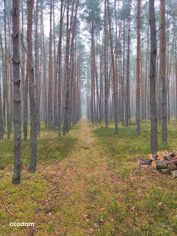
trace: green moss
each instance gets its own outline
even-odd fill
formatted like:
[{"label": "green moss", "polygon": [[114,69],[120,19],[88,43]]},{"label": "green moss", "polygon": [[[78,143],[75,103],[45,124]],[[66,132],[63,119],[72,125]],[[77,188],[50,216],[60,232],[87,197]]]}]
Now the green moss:
[{"label": "green moss", "polygon": [[48,230],[47,230],[49,234],[52,234],[54,231],[54,226],[51,224],[48,225]]},{"label": "green moss", "polygon": [[[43,163],[61,160],[67,156],[74,147],[75,143],[76,143],[77,139],[71,136],[69,136],[63,137],[59,139],[56,131],[46,130],[42,130],[38,139],[37,145],[38,151],[38,163]],[[3,169],[10,165],[12,166],[13,164],[13,142],[12,138],[9,140],[5,139],[2,141],[0,141],[0,151],[1,149],[0,158],[0,169],[4,170]],[[29,162],[30,148],[30,141],[28,140],[26,141],[22,141],[22,161],[23,165],[27,167]]]},{"label": "green moss", "polygon": [[[8,236],[9,235],[26,235],[27,231],[26,231],[25,227],[10,227],[9,224],[11,222],[33,222],[35,218],[36,211],[38,211],[39,203],[40,202],[46,199],[46,190],[49,186],[50,182],[44,177],[42,171],[31,174],[27,172],[28,163],[29,163],[30,144],[29,140],[25,141],[22,141],[22,161],[23,165],[22,176],[21,184],[16,186],[11,184],[12,175],[13,159],[13,142],[12,138],[9,140],[5,139],[2,141],[0,141],[0,178],[1,182],[0,187],[0,200],[2,207],[0,210],[0,235]],[[55,161],[59,161],[67,157],[69,153],[73,150],[77,140],[77,138],[70,136],[63,137],[59,139],[56,131],[46,130],[43,126],[38,141],[38,165],[47,165]],[[51,236],[54,229],[53,226],[49,224],[47,229],[45,225],[45,228]]]}]

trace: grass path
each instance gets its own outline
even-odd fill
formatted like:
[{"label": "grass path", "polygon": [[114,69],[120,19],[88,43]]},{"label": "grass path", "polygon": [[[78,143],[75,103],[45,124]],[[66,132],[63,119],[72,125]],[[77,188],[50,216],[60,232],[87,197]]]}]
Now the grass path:
[{"label": "grass path", "polygon": [[[70,135],[78,138],[77,144],[71,154],[65,159],[57,164],[46,167],[44,171],[50,181],[50,185],[46,193],[47,199],[41,204],[45,206],[46,212],[44,213],[38,212],[37,216],[40,226],[42,218],[44,220],[43,225],[48,224],[48,231],[53,235],[69,235],[73,236],[86,235],[94,235],[99,234],[102,224],[105,224],[104,219],[105,211],[112,201],[114,197],[112,189],[112,173],[109,168],[105,159],[104,152],[100,146],[97,143],[89,125],[86,121],[81,121],[79,130],[72,131]],[[112,217],[107,221],[108,227],[111,226]],[[43,233],[40,234],[40,227],[39,230],[39,235],[43,235]]]}]

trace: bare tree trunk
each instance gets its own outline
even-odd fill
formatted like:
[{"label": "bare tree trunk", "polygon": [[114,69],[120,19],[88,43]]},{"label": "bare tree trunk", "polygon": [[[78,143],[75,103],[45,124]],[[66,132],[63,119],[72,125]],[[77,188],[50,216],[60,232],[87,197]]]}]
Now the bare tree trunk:
[{"label": "bare tree trunk", "polygon": [[149,109],[149,76],[148,72],[149,68],[148,63],[149,65],[149,29],[148,27],[147,34],[147,46],[145,56],[146,54],[145,65],[145,120],[148,120],[149,118],[149,111],[148,113]]},{"label": "bare tree trunk", "polygon": [[166,144],[167,142],[167,94],[166,75],[166,30],[165,11],[165,0],[160,0],[160,76],[162,84],[162,143]]},{"label": "bare tree trunk", "polygon": [[108,96],[109,92],[108,79],[108,34],[108,22],[107,5],[107,0],[105,0],[104,7],[104,88],[105,92],[104,97],[104,104],[105,108],[104,109],[105,126],[107,129],[108,125]]},{"label": "bare tree trunk", "polygon": [[95,41],[94,37],[95,37],[94,23],[92,21],[91,26],[91,119],[92,123],[95,122],[96,111],[95,110],[95,70],[94,53]]},{"label": "bare tree trunk", "polygon": [[140,107],[140,98],[141,94],[140,93],[141,87],[140,70],[140,58],[141,44],[140,46],[141,40],[141,31],[140,33],[141,27],[141,0],[137,0],[137,57],[136,74],[136,79],[137,77],[136,84],[136,117],[136,131],[138,135],[139,135],[141,131],[140,124],[141,121],[140,116],[141,118],[140,112],[141,114]]},{"label": "bare tree trunk", "polygon": [[[11,21],[8,16],[6,22],[7,26],[4,28],[6,28],[6,32],[8,29],[9,33],[9,37],[7,37],[8,36],[8,32],[5,33],[7,34],[6,42],[5,53],[6,51],[6,71],[7,89],[7,138],[10,139],[10,137],[12,130],[12,116],[11,118],[12,112],[11,105],[12,103],[11,98],[12,82],[11,71],[12,67],[11,58],[12,58],[11,53],[12,48],[11,45]],[[9,38],[9,42],[8,43],[8,38]]]},{"label": "bare tree trunk", "polygon": [[74,46],[74,39],[75,29],[75,25],[77,14],[78,1],[76,2],[73,1],[72,3],[71,10],[71,14],[69,14],[70,10],[69,6],[70,4],[69,0],[67,3],[67,27],[66,44],[65,63],[65,78],[66,82],[65,84],[64,111],[64,117],[63,134],[65,135],[69,132],[70,124],[70,99],[72,95],[71,84],[71,72],[72,70],[70,60],[72,60],[72,49]]},{"label": "bare tree trunk", "polygon": [[22,6],[21,7],[22,14],[21,27],[21,62],[21,75],[22,95],[23,93],[22,97],[23,107],[22,106],[23,118],[23,136],[24,140],[27,140],[28,130],[28,79],[27,74],[25,69],[25,65],[27,69],[27,66],[25,62],[25,55],[24,38],[24,4],[23,6],[24,2],[22,0],[21,2]]},{"label": "bare tree trunk", "polygon": [[130,114],[130,41],[131,37],[130,39],[131,27],[130,25],[131,21],[131,0],[129,0],[129,8],[128,25],[128,34],[127,51],[127,66],[126,83],[126,96],[125,100],[126,98],[125,113],[125,124],[127,128],[129,124]]},{"label": "bare tree trunk", "polygon": [[[175,61],[175,68],[176,82],[176,121],[177,119],[177,46],[176,48]],[[177,40],[177,39],[176,38],[176,40]]]},{"label": "bare tree trunk", "polygon": [[77,0],[77,2],[75,4],[75,9],[73,9],[73,11],[71,21],[71,39],[70,62],[70,89],[69,104],[68,125],[70,130],[73,121],[72,112],[73,108],[72,103],[73,105],[73,92],[75,79],[76,75],[75,70],[76,72],[76,63],[75,59],[76,49],[75,51],[76,46],[75,42],[76,30],[77,19],[78,5],[79,1]]},{"label": "bare tree trunk", "polygon": [[3,139],[4,134],[3,129],[3,114],[2,99],[2,95],[1,82],[1,78],[0,80],[0,140]]},{"label": "bare tree trunk", "polygon": [[[1,84],[2,86],[2,78],[1,76],[0,83],[0,139],[3,139],[4,135],[4,122],[3,118],[4,120],[3,111],[3,102],[2,89]],[[0,33],[0,45],[1,49],[2,61],[2,72],[4,67],[4,62],[3,49],[2,40],[2,36]]]},{"label": "bare tree trunk", "polygon": [[115,132],[117,135],[118,131],[118,96],[117,91],[118,93],[117,84],[116,74],[115,65],[114,49],[113,42],[111,26],[110,9],[109,4],[109,0],[107,0],[108,8],[108,12],[109,28],[110,39],[111,55],[112,62],[113,78],[113,91],[114,107],[114,112],[115,128]]},{"label": "bare tree trunk", "polygon": [[54,0],[53,7],[53,39],[54,43],[53,41],[54,49],[54,127],[57,127],[58,121],[58,114],[57,107],[58,109],[57,102],[57,97],[58,99],[57,92],[57,85],[58,81],[57,64],[57,60],[56,43],[56,36],[55,29],[56,25],[55,20],[55,2]]},{"label": "bare tree trunk", "polygon": [[52,128],[53,126],[53,114],[52,103],[53,105],[52,99],[53,101],[52,97],[53,91],[52,87],[53,75],[53,68],[52,51],[53,39],[52,30],[53,32],[52,25],[52,16],[53,4],[53,0],[51,0],[50,7],[50,31],[49,48],[49,78],[48,95],[48,124],[49,128]]},{"label": "bare tree trunk", "polygon": [[7,76],[8,70],[8,65],[7,48],[7,0],[4,0],[4,62],[3,85],[3,104],[4,122],[4,126],[5,128],[7,124],[7,138],[9,138],[9,118],[8,101],[8,74]]},{"label": "bare tree trunk", "polygon": [[[26,71],[26,74],[24,84],[24,90],[23,88],[24,93],[23,114],[23,132],[24,140],[27,140],[28,132],[28,102],[29,88],[28,90],[29,82],[28,74]],[[26,69],[28,66],[29,65],[26,65]]]},{"label": "bare tree trunk", "polygon": [[103,80],[104,76],[103,77],[104,69],[103,71],[104,61],[104,55],[102,47],[100,50],[100,62],[99,66],[100,72],[100,94],[99,105],[100,115],[100,119],[99,121],[100,123],[103,122],[103,101],[104,97],[103,84],[104,84]]},{"label": "bare tree trunk", "polygon": [[67,19],[66,42],[65,62],[65,86],[64,103],[64,118],[63,131],[63,135],[67,135],[66,134],[68,131],[69,111],[69,105],[70,87],[70,75],[69,77],[70,71],[69,63],[70,45],[70,37],[69,14],[70,10],[69,9],[70,1],[68,0],[67,3]]},{"label": "bare tree trunk", "polygon": [[20,60],[19,39],[19,16],[20,14],[19,9],[20,1],[18,0],[13,0],[13,9],[12,13],[13,25],[13,32],[12,36],[13,42],[13,83],[14,95],[13,99],[14,103],[14,114],[13,118],[14,124],[14,171],[12,179],[12,183],[14,184],[18,184],[20,183],[21,173],[21,103],[20,82]]},{"label": "bare tree trunk", "polygon": [[155,155],[157,151],[157,120],[156,101],[156,62],[157,48],[156,29],[155,15],[154,6],[154,0],[149,0],[149,19],[150,23],[151,41],[151,47],[150,66],[150,99],[151,119],[151,151],[153,155]]},{"label": "bare tree trunk", "polygon": [[29,82],[29,87],[30,107],[30,157],[29,170],[32,174],[33,173],[36,171],[37,153],[37,118],[36,114],[37,110],[36,103],[35,94],[34,89],[35,91],[34,80],[34,68],[33,64],[32,47],[32,22],[33,16],[34,0],[28,0],[27,3],[27,44],[28,42],[27,49],[27,71]]},{"label": "bare tree trunk", "polygon": [[62,109],[62,98],[61,93],[62,93],[61,89],[62,77],[62,35],[63,23],[64,9],[63,11],[64,2],[65,1],[61,0],[60,11],[60,30],[59,34],[58,51],[58,57],[57,55],[58,61],[58,134],[60,138],[61,136],[61,127],[62,119],[61,115]]},{"label": "bare tree trunk", "polygon": [[47,87],[46,83],[47,77],[46,58],[46,54],[45,41],[44,31],[43,14],[43,3],[41,0],[41,7],[40,5],[41,15],[41,27],[42,39],[42,43],[41,48],[42,46],[41,53],[43,55],[41,55],[43,59],[42,63],[43,67],[43,82],[42,80],[43,84],[43,107],[44,119],[45,125],[47,128],[47,113],[48,115],[47,109],[48,111],[47,106]]},{"label": "bare tree trunk", "polygon": [[39,34],[38,30],[39,14],[39,4],[38,0],[36,0],[35,17],[35,49],[35,79],[36,89],[35,93],[36,101],[36,106],[37,112],[36,110],[37,122],[37,134],[41,133],[40,132],[40,77],[39,60]]}]

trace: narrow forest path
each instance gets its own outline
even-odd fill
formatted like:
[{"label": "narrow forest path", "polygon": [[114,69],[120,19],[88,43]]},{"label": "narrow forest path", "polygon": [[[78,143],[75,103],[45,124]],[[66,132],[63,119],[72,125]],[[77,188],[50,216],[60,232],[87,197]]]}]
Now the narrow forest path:
[{"label": "narrow forest path", "polygon": [[[51,235],[70,235],[74,236],[85,235],[96,235],[96,231],[98,234],[101,226],[104,222],[104,212],[107,207],[110,206],[113,200],[114,196],[111,185],[113,175],[106,163],[104,150],[97,144],[96,139],[93,135],[91,127],[87,121],[82,120],[79,125],[79,129],[71,131],[70,135],[79,138],[76,146],[70,155],[65,159],[60,162],[51,165],[45,168],[45,174],[50,180],[50,184],[47,192],[46,193],[46,199],[40,205],[45,208],[45,212],[37,212],[36,217],[37,224],[39,228],[37,235],[44,235],[44,232],[40,234],[43,225],[48,224],[49,232],[51,229]],[[110,220],[110,226],[111,224],[111,219]]]}]

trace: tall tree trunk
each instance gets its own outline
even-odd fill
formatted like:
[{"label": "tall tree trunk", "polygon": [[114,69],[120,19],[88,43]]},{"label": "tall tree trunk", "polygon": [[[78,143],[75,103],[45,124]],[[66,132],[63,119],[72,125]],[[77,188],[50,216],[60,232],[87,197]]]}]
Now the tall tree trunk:
[{"label": "tall tree trunk", "polygon": [[[6,71],[7,89],[7,138],[10,139],[10,137],[12,130],[12,116],[11,118],[12,112],[11,105],[12,103],[11,98],[12,82],[11,71],[12,67],[11,58],[12,58],[11,53],[12,48],[11,41],[11,21],[8,16],[6,22],[7,26],[6,27],[6,32],[7,30],[9,31],[5,33],[7,34],[5,52],[6,50]],[[9,34],[9,37],[8,36]],[[9,39],[9,42],[8,40]]]},{"label": "tall tree trunk", "polygon": [[18,184],[20,183],[21,173],[21,103],[20,82],[20,60],[19,39],[19,16],[20,14],[19,9],[20,1],[18,0],[13,0],[13,9],[12,13],[13,27],[13,32],[12,36],[13,42],[13,83],[14,95],[13,99],[14,103],[14,113],[13,117],[14,125],[14,171],[12,179],[12,183],[14,184]]},{"label": "tall tree trunk", "polygon": [[2,99],[2,95],[1,82],[1,78],[0,80],[0,140],[3,139],[4,134],[3,129],[3,114]]},{"label": "tall tree trunk", "polygon": [[36,106],[37,112],[36,110],[37,124],[37,132],[39,135],[40,129],[40,76],[39,59],[39,34],[38,30],[39,14],[39,4],[38,0],[36,0],[35,17],[35,47],[34,45],[35,51],[35,79],[36,89],[35,93],[36,101]]},{"label": "tall tree trunk", "polygon": [[28,132],[28,80],[27,73],[25,69],[25,65],[27,70],[27,66],[25,62],[25,55],[24,38],[24,4],[23,6],[24,2],[25,1],[21,1],[22,6],[21,7],[22,14],[21,27],[21,61],[22,59],[21,66],[21,79],[23,99],[22,101],[23,101],[23,136],[24,140],[27,140]]},{"label": "tall tree trunk", "polygon": [[62,99],[61,92],[62,76],[62,35],[63,23],[64,9],[63,11],[64,2],[65,1],[61,0],[60,11],[60,26],[58,47],[58,57],[57,55],[58,61],[58,134],[60,138],[61,136],[61,127],[62,119],[61,115],[62,109]]},{"label": "tall tree trunk", "polygon": [[77,19],[78,5],[79,1],[77,0],[77,2],[75,4],[75,9],[73,9],[73,11],[71,21],[71,46],[70,55],[70,88],[69,105],[69,115],[68,119],[69,125],[69,130],[71,127],[73,119],[72,115],[73,95],[74,84],[76,75],[75,73],[76,65],[75,56],[76,52],[75,48],[76,48],[75,40],[76,30]]},{"label": "tall tree trunk", "polygon": [[128,25],[128,32],[127,49],[127,66],[126,83],[126,96],[125,100],[126,98],[125,111],[125,124],[127,128],[129,124],[130,112],[130,41],[131,37],[130,39],[131,27],[130,25],[131,21],[131,0],[129,0],[129,8]]},{"label": "tall tree trunk", "polygon": [[165,11],[165,0],[160,0],[160,76],[162,84],[162,111],[162,143],[166,144],[167,142],[167,94],[166,75],[166,30]]},{"label": "tall tree trunk", "polygon": [[157,151],[157,120],[156,101],[156,62],[157,48],[156,29],[155,13],[154,8],[154,0],[149,0],[149,14],[150,30],[151,36],[150,34],[151,40],[151,47],[150,66],[150,100],[151,120],[151,151],[153,155],[155,155]]},{"label": "tall tree trunk", "polygon": [[112,28],[111,23],[111,18],[110,13],[109,0],[107,0],[108,8],[108,12],[109,28],[110,40],[111,54],[112,64],[113,80],[113,91],[114,107],[114,113],[115,127],[115,131],[116,135],[118,132],[118,96],[117,91],[118,93],[117,84],[116,74],[115,65],[114,48],[113,44],[113,40],[111,26]]},{"label": "tall tree trunk", "polygon": [[8,83],[8,74],[7,76],[8,70],[8,65],[7,48],[7,0],[4,0],[4,62],[3,84],[3,104],[4,122],[4,128],[5,128],[7,124],[7,138],[9,138],[9,134],[8,115]]},{"label": "tall tree trunk", "polygon": [[43,111],[44,117],[45,127],[47,127],[47,113],[48,115],[47,109],[48,111],[47,102],[47,83],[46,85],[47,79],[47,75],[46,60],[46,56],[45,39],[44,31],[43,14],[43,1],[41,1],[40,9],[41,11],[41,32],[42,36],[40,37],[42,37],[41,54],[42,54],[41,56],[43,59],[42,63],[43,67],[43,96],[42,101],[43,99]]},{"label": "tall tree trunk", "polygon": [[[65,61],[65,86],[64,103],[64,118],[63,131],[63,135],[67,135],[65,134],[69,132],[69,107],[70,89],[70,68],[69,64],[70,52],[70,24],[69,26],[70,18],[69,20],[70,13],[69,15],[70,10],[69,5],[70,5],[70,1],[68,0],[67,3],[67,19],[66,40],[66,44]],[[72,7],[72,12],[73,10],[73,5]],[[71,18],[72,20],[72,15]],[[73,15],[73,12],[72,13]]]},{"label": "tall tree trunk", "polygon": [[140,60],[141,42],[141,31],[140,33],[141,27],[141,0],[137,0],[137,56],[136,73],[136,131],[138,135],[140,134],[141,130],[140,123],[141,121],[140,116],[141,118],[140,112],[141,114],[140,107],[140,98],[141,94],[140,93],[141,87],[140,70]]},{"label": "tall tree trunk", "polygon": [[[3,82],[2,79],[3,79],[1,76],[0,83],[0,139],[3,139],[4,135],[4,122],[3,118],[4,120],[3,111],[3,98],[2,94],[3,95],[2,91],[2,87],[1,87],[3,83],[1,82]],[[4,67],[4,62],[3,49],[2,40],[2,36],[0,33],[0,44],[1,50],[2,60],[1,58],[2,62],[2,72]],[[3,73],[2,74],[3,76]]]},{"label": "tall tree trunk", "polygon": [[[27,140],[28,132],[28,99],[29,91],[28,86],[29,88],[29,81],[28,74],[26,71],[26,75],[25,77],[23,93],[24,93],[23,114],[23,132],[24,140]],[[26,69],[28,66],[29,65],[26,65]]]},{"label": "tall tree trunk", "polygon": [[105,126],[107,129],[108,125],[108,97],[109,93],[108,76],[108,34],[108,22],[107,5],[107,0],[105,0],[104,7],[104,94],[104,114]]},{"label": "tall tree trunk", "polygon": [[92,20],[91,27],[91,119],[92,123],[95,122],[96,115],[95,112],[96,114],[95,107],[95,69],[94,56],[95,38],[94,40],[95,35],[94,24]]},{"label": "tall tree trunk", "polygon": [[48,74],[49,78],[48,93],[48,127],[51,128],[53,127],[53,111],[52,107],[53,101],[52,103],[53,98],[52,100],[53,91],[52,87],[53,79],[53,67],[52,52],[53,38],[52,31],[53,33],[52,24],[52,16],[53,4],[53,0],[51,0],[50,7],[50,31],[49,48],[49,76]]},{"label": "tall tree trunk", "polygon": [[55,29],[56,25],[55,20],[55,2],[54,0],[53,7],[53,38],[54,44],[53,42],[54,48],[54,127],[57,127],[58,123],[58,114],[57,107],[58,109],[57,102],[57,85],[58,81],[57,60],[56,43],[56,36]]},{"label": "tall tree trunk", "polygon": [[34,0],[28,0],[27,3],[27,51],[27,71],[29,82],[29,87],[30,107],[30,157],[29,170],[32,174],[33,173],[36,171],[37,153],[37,119],[36,112],[37,112],[35,95],[34,76],[33,56],[32,55],[32,25],[34,2]]},{"label": "tall tree trunk", "polygon": [[[177,51],[176,49],[175,60],[175,68],[176,82],[176,121],[177,119]],[[177,48],[177,47],[176,46],[176,48]]]}]

